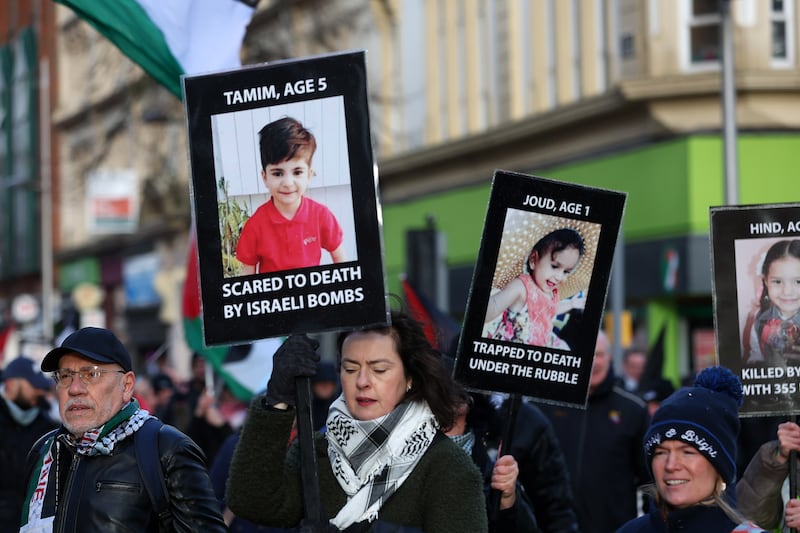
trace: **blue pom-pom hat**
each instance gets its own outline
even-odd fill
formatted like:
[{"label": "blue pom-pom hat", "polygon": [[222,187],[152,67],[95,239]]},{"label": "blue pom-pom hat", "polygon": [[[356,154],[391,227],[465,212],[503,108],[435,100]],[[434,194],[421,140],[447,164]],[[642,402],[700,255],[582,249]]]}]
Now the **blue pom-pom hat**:
[{"label": "blue pom-pom hat", "polygon": [[740,427],[738,412],[743,397],[741,382],[735,374],[725,367],[710,367],[700,372],[696,377],[694,386],[680,389],[668,397],[654,414],[651,424],[644,438],[644,450],[647,457],[648,468],[650,469],[655,447],[665,440],[676,440],[684,442],[694,447],[711,462],[725,482],[732,483],[736,475],[736,443]]}]

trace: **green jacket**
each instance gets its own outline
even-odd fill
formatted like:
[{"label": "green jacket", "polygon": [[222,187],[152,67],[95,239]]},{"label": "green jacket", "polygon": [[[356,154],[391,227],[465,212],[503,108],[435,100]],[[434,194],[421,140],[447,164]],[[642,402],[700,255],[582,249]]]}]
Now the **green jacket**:
[{"label": "green jacket", "polygon": [[[302,488],[299,466],[299,450],[296,441],[286,450],[295,413],[293,409],[280,411],[263,408],[260,397],[253,401],[231,464],[226,497],[227,504],[237,516],[259,524],[275,527],[295,527],[303,517]],[[416,527],[427,533],[482,533],[488,530],[487,517],[480,473],[468,455],[446,437],[435,441],[400,488],[384,504],[379,513],[379,520]],[[327,442],[322,434],[316,437],[317,462],[322,502],[327,516],[332,519],[346,502],[346,496],[333,475],[327,453]]]}]

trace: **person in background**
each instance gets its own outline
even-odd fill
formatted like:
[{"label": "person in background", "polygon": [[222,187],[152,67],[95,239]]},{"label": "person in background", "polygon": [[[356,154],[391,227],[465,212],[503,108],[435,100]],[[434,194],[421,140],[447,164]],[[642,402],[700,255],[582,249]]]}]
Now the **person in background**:
[{"label": "person in background", "polygon": [[[456,387],[439,354],[426,339],[422,325],[397,310],[392,312],[391,325],[370,327],[342,333],[339,344],[339,367],[343,393],[331,406],[324,435],[317,433],[317,465],[323,508],[332,531],[359,531],[381,526],[428,533],[479,533],[488,531],[481,475],[471,459],[440,431],[454,425],[459,401]],[[315,375],[319,359],[317,342],[295,334],[277,350],[266,395],[254,399],[233,457],[226,496],[229,507],[236,515],[256,523],[279,527],[297,527],[303,516],[303,495],[296,444],[286,449],[295,415],[295,377]]]},{"label": "person in background", "polygon": [[638,347],[632,347],[624,351],[622,363],[622,374],[620,377],[619,382],[625,390],[635,393],[640,393],[639,389],[640,381],[645,370],[646,358],[646,352]]},{"label": "person in background", "polygon": [[139,463],[160,465],[168,505],[167,514],[171,532],[222,532],[226,530],[210,481],[202,451],[190,439],[173,427],[161,424],[157,434],[149,434],[156,442],[143,447],[159,454],[156,458],[138,454],[135,442],[145,424],[156,424],[133,397],[135,378],[129,353],[112,331],[86,326],[65,338],[61,346],[50,351],[41,363],[42,371],[53,372],[62,426],[39,439],[33,446],[27,461],[27,493],[23,505],[21,533],[52,531],[123,531],[160,532],[158,510],[151,502]]},{"label": "person in background", "polygon": [[641,448],[641,443],[649,422],[649,415],[642,399],[616,385],[611,365],[610,344],[605,333],[600,331],[597,338],[593,365],[591,371],[586,409],[572,408],[542,403],[538,405],[551,421],[567,463],[580,530],[584,533],[609,533],[637,515],[637,487],[649,478]]},{"label": "person in background", "polygon": [[198,353],[193,351],[191,363],[191,374],[189,379],[183,383],[178,392],[180,393],[186,403],[187,409],[190,413],[194,411],[200,399],[206,392],[209,386],[206,382],[206,360]]},{"label": "person in background", "polygon": [[646,402],[649,415],[652,417],[655,412],[664,400],[672,394],[675,390],[674,386],[671,381],[663,378],[657,378],[646,390],[641,392],[642,399]]},{"label": "person in background", "polygon": [[737,376],[725,367],[709,367],[698,374],[694,386],[680,389],[664,401],[656,412],[643,441],[644,452],[654,483],[644,489],[653,498],[654,506],[647,514],[631,520],[616,533],[651,533],[685,531],[709,533],[766,532],[748,521],[736,510],[732,499],[725,489],[736,481],[736,440],[740,427],[738,413],[743,398],[741,382]]},{"label": "person in background", "polygon": [[133,396],[139,403],[141,408],[152,412],[157,401],[153,388],[152,383],[149,377],[139,375],[136,379]]},{"label": "person in background", "polygon": [[175,413],[175,388],[174,381],[166,373],[161,373],[151,377],[151,382],[153,390],[155,403],[151,406],[153,414],[165,423],[176,425],[184,425],[178,423]]},{"label": "person in background", "polygon": [[206,456],[208,464],[212,464],[217,453],[224,440],[238,430],[244,421],[247,404],[237,399],[226,385],[223,383],[217,396],[210,390],[200,398],[196,406],[186,432],[189,437],[200,446]]},{"label": "person in background", "polygon": [[[522,403],[519,408],[509,453],[497,459],[504,422],[505,405],[498,409],[485,394],[468,392],[464,407],[460,410],[457,424],[446,434],[467,451],[483,474],[490,516],[490,531],[497,533],[505,532],[562,533],[578,531],[577,518],[572,507],[572,496],[564,459],[549,421],[532,403]],[[501,490],[499,511],[492,521],[490,489]]]},{"label": "person in background", "polygon": [[232,457],[241,433],[241,429],[224,439],[211,465],[209,472],[213,488],[219,502],[229,533],[281,533],[298,532],[297,528],[277,528],[262,526],[235,516],[227,505],[225,498],[225,491],[230,469]]},{"label": "person in background", "polygon": [[0,386],[0,467],[0,532],[18,531],[26,491],[25,458],[29,449],[42,435],[56,428],[59,424],[50,418],[47,409],[42,407],[46,401],[45,396],[53,387],[53,381],[41,373],[34,361],[26,356],[18,356],[9,362],[3,374],[4,380]]},{"label": "person in background", "polygon": [[[518,484],[519,467],[513,455],[508,454],[501,457],[491,456],[481,437],[467,421],[469,414],[474,412],[473,407],[475,400],[480,398],[489,403],[483,396],[469,394],[465,390],[462,394],[463,401],[459,407],[456,423],[444,433],[468,454],[483,474],[489,515],[489,532],[494,533],[539,533],[532,510],[521,494],[523,490]],[[497,509],[492,511],[490,494],[493,489],[499,491],[500,496]],[[492,515],[497,510],[496,516]]]},{"label": "person in background", "polygon": [[788,497],[788,478],[790,474],[790,453],[800,451],[800,426],[794,422],[788,421],[778,425],[777,438],[762,445],[747,467],[736,487],[737,501],[741,512],[767,529],[774,530],[800,529],[800,500]]},{"label": "person in background", "polygon": [[333,402],[341,393],[337,371],[334,363],[329,361],[321,361],[316,374],[311,378],[312,398],[312,418],[314,431],[324,431],[325,424],[328,414],[329,407]]},{"label": "person in background", "polygon": [[[563,533],[580,531],[566,460],[558,438],[549,419],[534,403],[522,402],[518,411],[509,453],[518,459],[520,471],[519,480],[524,491],[524,497],[532,507],[538,527],[543,533]],[[502,446],[500,428],[496,425],[493,436],[486,435],[487,442],[494,443],[493,448],[498,449]],[[509,398],[496,411],[498,415],[508,412]]]}]

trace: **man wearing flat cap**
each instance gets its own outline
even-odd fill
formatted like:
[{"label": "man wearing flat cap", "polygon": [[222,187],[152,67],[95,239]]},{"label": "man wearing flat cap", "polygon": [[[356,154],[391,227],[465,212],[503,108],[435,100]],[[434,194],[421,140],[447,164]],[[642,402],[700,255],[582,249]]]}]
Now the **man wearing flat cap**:
[{"label": "man wearing flat cap", "polygon": [[[28,491],[23,506],[20,532],[81,531],[128,532],[157,532],[160,526],[170,531],[187,532],[218,532],[226,531],[210,481],[202,452],[193,441],[172,426],[164,425],[140,407],[133,395],[135,378],[129,353],[113,333],[106,329],[88,327],[80,329],[67,337],[59,347],[50,351],[41,363],[41,370],[53,373],[62,426],[39,440],[32,448],[27,464]],[[151,486],[142,473],[160,467],[168,511],[156,508]],[[153,438],[152,442],[142,445],[136,438]],[[148,431],[154,424],[161,427],[157,432]],[[142,463],[152,465],[152,469],[139,468]],[[148,456],[139,455],[149,450]]]},{"label": "man wearing flat cap", "polygon": [[3,371],[4,380],[0,387],[0,477],[0,531],[17,531],[20,524],[20,516],[26,491],[25,457],[28,451],[37,439],[59,425],[49,416],[45,396],[53,386],[53,381],[39,370],[38,364],[28,357],[18,356],[9,362]]}]

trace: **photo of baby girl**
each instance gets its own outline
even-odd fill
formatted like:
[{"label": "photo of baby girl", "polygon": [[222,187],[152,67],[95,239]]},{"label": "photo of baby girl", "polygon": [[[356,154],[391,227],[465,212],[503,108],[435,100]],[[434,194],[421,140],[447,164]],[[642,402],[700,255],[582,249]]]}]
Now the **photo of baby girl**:
[{"label": "photo of baby girl", "polygon": [[600,229],[597,224],[513,209],[509,209],[506,215],[498,259],[486,312],[482,337],[491,339],[570,350],[569,338],[566,332],[580,322],[585,305]]}]

